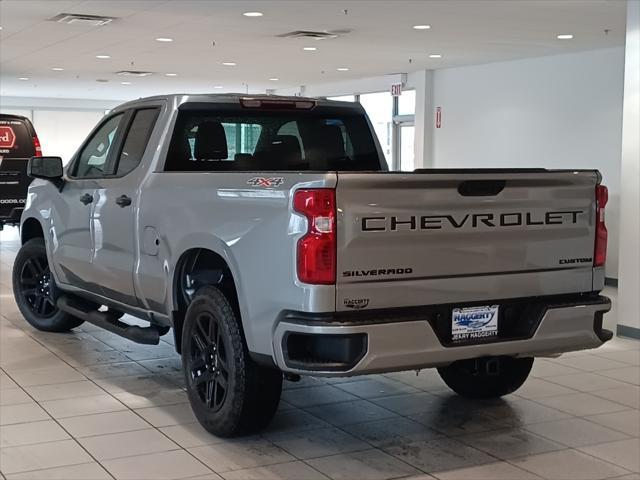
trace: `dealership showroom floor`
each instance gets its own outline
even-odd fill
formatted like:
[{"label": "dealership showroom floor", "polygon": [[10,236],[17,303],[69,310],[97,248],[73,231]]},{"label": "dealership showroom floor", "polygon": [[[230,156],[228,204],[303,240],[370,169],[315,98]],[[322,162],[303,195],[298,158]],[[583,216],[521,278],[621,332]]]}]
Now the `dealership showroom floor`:
[{"label": "dealership showroom floor", "polygon": [[[0,221],[13,203],[26,228],[0,223],[0,480],[263,480],[640,480],[640,0],[0,0]],[[524,385],[501,398],[470,399],[452,392],[435,368],[396,372],[398,366],[450,363],[456,350],[490,377],[491,362],[523,365],[540,352]],[[219,362],[232,363],[226,407],[245,413],[284,379],[281,398],[272,422],[245,435],[215,436],[197,421],[218,395],[201,378],[220,375]],[[34,329],[24,279],[28,261],[16,270],[17,304],[11,275],[25,238],[44,237],[41,297],[49,294],[52,308],[85,308],[82,325],[56,333]],[[496,330],[478,330],[469,342],[455,345],[456,314],[493,311]],[[598,292],[613,302],[601,325],[614,336],[598,348],[555,354],[546,348],[601,343],[598,312],[608,305]],[[136,343],[96,325],[122,330],[121,313],[124,323],[145,328],[159,345]],[[208,345],[197,351],[198,300],[211,310]],[[350,370],[367,367],[376,374],[343,377],[297,376],[320,368]],[[84,238],[64,250],[89,279],[56,262],[67,238]],[[183,337],[186,379],[170,325],[193,333]],[[92,191],[64,204],[58,201],[74,183]],[[9,157],[26,144],[14,131],[22,121],[31,155]],[[330,254],[302,257],[313,240]],[[313,349],[329,337],[345,349]],[[115,126],[100,144],[93,141],[114,118]],[[83,179],[77,166],[92,144],[86,171]],[[338,159],[312,168],[327,149]],[[117,109],[123,103],[155,95],[148,103]],[[376,168],[356,150],[365,143]],[[554,320],[582,326],[567,333]],[[140,112],[147,112],[148,128],[135,123]],[[320,189],[323,203],[308,211]],[[324,353],[350,358],[332,363]],[[256,170],[270,160],[279,166]]]}]

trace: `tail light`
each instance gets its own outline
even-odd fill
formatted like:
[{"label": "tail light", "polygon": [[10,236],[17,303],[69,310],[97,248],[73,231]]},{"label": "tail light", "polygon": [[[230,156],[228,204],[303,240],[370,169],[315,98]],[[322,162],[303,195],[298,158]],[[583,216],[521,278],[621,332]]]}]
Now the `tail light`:
[{"label": "tail light", "polygon": [[321,189],[307,189],[297,190],[294,195],[293,204],[294,210],[304,215],[308,221],[307,233],[297,242],[297,274],[300,281],[305,283],[330,285],[335,284],[336,278],[336,202],[334,189],[319,188]]},{"label": "tail light", "polygon": [[37,136],[34,136],[33,139],[33,143],[35,150],[35,156],[38,157],[42,157],[42,151],[40,142]]},{"label": "tail light", "polygon": [[606,186],[600,185],[596,185],[596,230],[594,256],[594,266],[598,267],[604,265],[606,261],[608,232],[605,223],[605,207],[608,201],[608,190]]}]

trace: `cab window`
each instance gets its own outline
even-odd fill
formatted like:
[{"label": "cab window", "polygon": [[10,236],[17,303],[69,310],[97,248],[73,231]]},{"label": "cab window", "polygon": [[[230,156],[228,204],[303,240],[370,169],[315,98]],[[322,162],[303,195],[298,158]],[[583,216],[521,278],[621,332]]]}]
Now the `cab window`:
[{"label": "cab window", "polygon": [[79,154],[74,170],[74,177],[80,178],[89,177],[101,177],[108,173],[108,162],[110,155],[115,145],[116,134],[121,123],[124,115],[121,113],[112,117],[103,123],[86,144]]}]

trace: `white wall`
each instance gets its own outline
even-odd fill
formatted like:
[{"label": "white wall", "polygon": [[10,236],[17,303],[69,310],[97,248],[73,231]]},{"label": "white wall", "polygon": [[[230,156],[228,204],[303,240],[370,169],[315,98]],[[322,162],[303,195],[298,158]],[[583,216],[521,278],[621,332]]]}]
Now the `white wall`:
[{"label": "white wall", "polygon": [[630,1],[627,7],[627,27],[624,92],[623,133],[622,145],[621,180],[621,216],[625,221],[621,224],[620,237],[620,255],[623,260],[620,265],[619,278],[619,304],[618,309],[619,327],[618,331],[622,334],[640,336],[640,167],[640,2]]},{"label": "white wall", "polygon": [[441,70],[434,71],[433,86],[433,105],[442,107],[442,128],[433,130],[433,155],[435,167],[535,167],[558,168],[596,168],[601,171],[610,192],[610,202],[607,209],[607,221],[610,233],[607,269],[607,276],[617,277],[621,146],[624,49],[620,47],[579,53]]},{"label": "white wall", "polygon": [[32,120],[42,147],[43,155],[60,156],[66,164],[88,134],[97,123],[104,115],[105,111],[118,104],[119,102],[78,99],[63,99],[16,97],[2,97],[0,105],[0,113],[13,113],[25,116]]}]

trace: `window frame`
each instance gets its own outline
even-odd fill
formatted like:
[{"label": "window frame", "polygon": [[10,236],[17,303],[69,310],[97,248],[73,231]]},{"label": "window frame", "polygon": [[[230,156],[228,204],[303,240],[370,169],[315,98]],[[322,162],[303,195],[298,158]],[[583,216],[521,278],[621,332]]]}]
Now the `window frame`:
[{"label": "window frame", "polygon": [[[75,181],[110,178],[113,178],[113,168],[115,151],[121,151],[123,136],[123,130],[122,128],[123,122],[128,125],[133,110],[117,111],[106,117],[93,129],[91,133],[83,143],[69,165],[67,172],[67,176],[69,180],[77,180]],[[122,117],[116,128],[116,132],[112,144],[105,161],[105,169],[102,175],[82,176],[77,176],[77,171],[82,154],[89,144],[106,124],[118,116]]]},{"label": "window frame", "polygon": [[[113,168],[112,173],[107,178],[122,178],[137,170],[141,163],[156,125],[161,112],[161,106],[150,105],[133,108],[127,111],[128,115],[124,120],[126,123],[121,140],[117,146],[117,151],[113,160]],[[135,167],[129,171],[123,174],[118,175],[118,169],[120,164],[120,160],[125,144],[138,112],[143,110],[156,110],[156,116],[150,129],[144,144],[144,148],[141,156]]]}]

